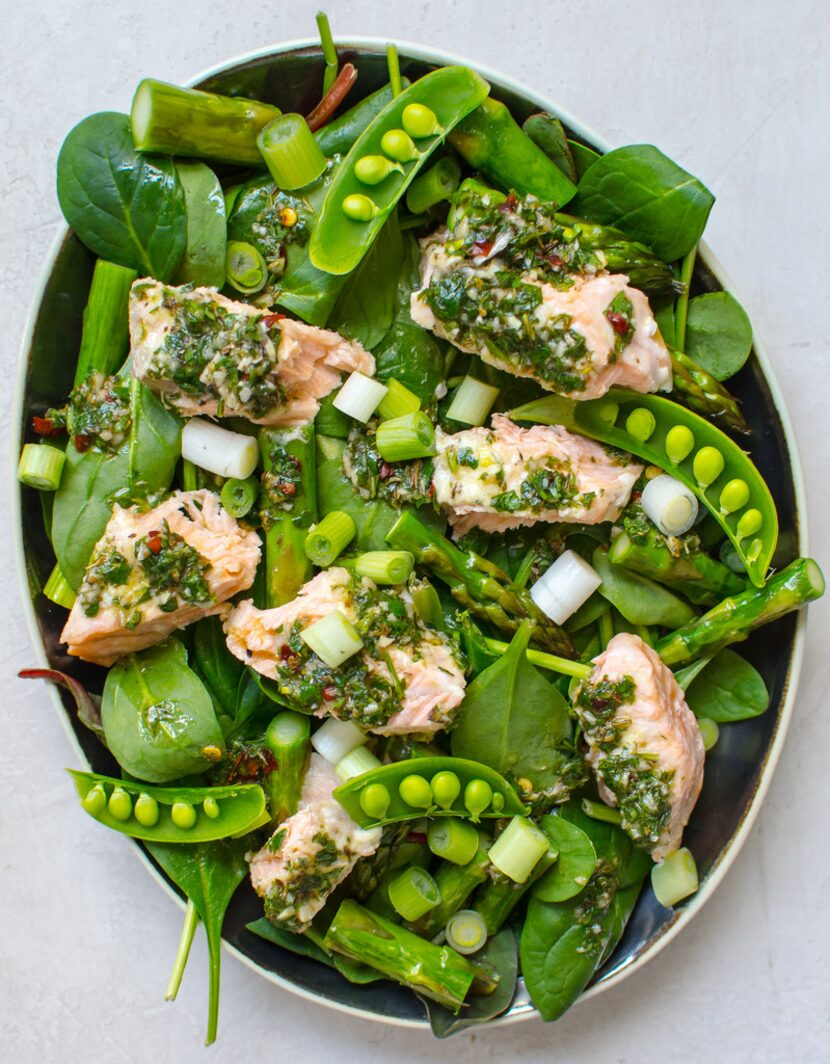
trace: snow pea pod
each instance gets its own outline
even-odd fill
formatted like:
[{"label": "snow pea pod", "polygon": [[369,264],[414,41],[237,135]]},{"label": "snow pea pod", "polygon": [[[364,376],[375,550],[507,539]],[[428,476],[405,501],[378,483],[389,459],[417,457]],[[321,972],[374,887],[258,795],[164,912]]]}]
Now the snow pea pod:
[{"label": "snow pea pod", "polygon": [[[412,180],[447,133],[488,95],[489,85],[473,71],[464,67],[446,67],[427,74],[397,96],[381,110],[355,142],[333,177],[309,244],[310,261],[320,270],[337,275],[348,273],[357,266]],[[403,112],[410,104],[422,104],[434,112],[440,130],[430,135],[417,138],[415,158],[401,160],[403,173],[393,173],[378,186],[369,186],[360,181],[355,171],[356,163],[366,156],[387,155],[382,143],[388,133],[403,133]],[[343,202],[358,196],[366,198],[374,209],[370,217],[359,220],[344,213]]]},{"label": "snow pea pod", "polygon": [[513,419],[560,425],[628,452],[666,471],[693,491],[713,515],[734,546],[754,586],[763,588],[778,536],[778,520],[774,501],[763,477],[740,446],[705,419],[667,399],[654,395],[645,395],[623,389],[613,389],[602,399],[576,402],[552,395],[527,404],[511,412]]},{"label": "snow pea pod", "polygon": [[104,825],[131,837],[155,842],[192,844],[246,834],[269,821],[263,788],[255,784],[207,787],[160,787],[87,772],[68,770],[73,779],[83,808]]},{"label": "snow pea pod", "polygon": [[[320,148],[326,156],[345,155],[373,119],[395,98],[391,85],[387,84],[362,100],[342,115],[327,124],[315,133],[315,138]],[[410,83],[408,79],[402,78],[402,86],[407,89]]]},{"label": "snow pea pod", "polygon": [[[360,826],[366,828],[425,816],[451,816],[492,818],[526,814],[526,810],[513,787],[499,773],[485,765],[468,759],[443,756],[417,758],[385,765],[347,781],[334,791],[334,796]],[[486,807],[482,810],[477,802],[471,805],[465,799],[472,784],[475,790],[490,789]],[[447,786],[449,773],[457,778],[459,786],[449,803],[444,797],[456,790]],[[382,787],[388,802],[376,802]]]}]

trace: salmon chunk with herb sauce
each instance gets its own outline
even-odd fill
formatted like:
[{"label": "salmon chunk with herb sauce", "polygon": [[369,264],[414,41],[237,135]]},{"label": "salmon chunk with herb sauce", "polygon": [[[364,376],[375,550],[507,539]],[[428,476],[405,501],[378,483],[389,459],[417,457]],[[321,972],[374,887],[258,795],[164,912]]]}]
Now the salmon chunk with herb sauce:
[{"label": "salmon chunk with herb sauce", "polygon": [[373,855],[381,842],[382,828],[361,829],[333,796],[333,791],[340,783],[331,765],[316,753],[312,753],[304,781],[297,812],[283,822],[275,833],[257,853],[249,857],[251,882],[256,893],[264,899],[265,916],[273,923],[293,932],[303,931],[323,907],[329,895],[350,873],[358,859]]},{"label": "salmon chunk with herb sauce", "polygon": [[[237,605],[225,622],[227,645],[233,655],[278,685],[281,695],[298,711],[353,720],[357,725],[379,734],[433,733],[450,725],[465,693],[465,677],[456,648],[448,636],[425,626],[416,615],[409,590],[402,587],[377,587],[370,579],[357,577],[340,567],[330,567],[305,584],[294,600],[271,610],[258,610],[249,599]],[[302,640],[300,632],[338,609],[356,628],[363,642],[363,648],[336,668],[328,667]]]},{"label": "salmon chunk with herb sauce", "polygon": [[263,425],[293,426],[311,423],[319,409],[319,400],[341,385],[342,375],[357,370],[369,376],[375,372],[374,358],[359,345],[339,335],[242,302],[232,301],[211,288],[173,287],[148,278],[134,282],[130,297],[130,332],[133,375],[159,395],[165,403],[183,415],[240,416]]},{"label": "salmon chunk with herb sauce", "polygon": [[587,758],[596,776],[603,801],[621,811],[623,829],[658,862],[681,845],[683,832],[702,789],[705,753],[699,727],[672,672],[643,640],[634,634],[620,633],[613,637],[604,651],[593,659],[594,670],[591,678],[580,685],[573,700],[589,749]]},{"label": "salmon chunk with herb sauce", "polygon": [[102,538],[96,544],[75,602],[61,636],[70,654],[101,665],[110,665],[121,656],[155,644],[175,630],[211,614],[219,613],[229,598],[252,585],[260,556],[260,539],[255,532],[243,529],[222,507],[215,493],[205,491],[177,492],[151,510],[143,511],[136,506],[125,508],[115,506]]},{"label": "salmon chunk with herb sauce", "polygon": [[593,524],[616,520],[628,502],[634,485],[642,471],[642,466],[614,453],[598,443],[572,433],[560,426],[537,426],[522,429],[504,415],[493,415],[490,428],[476,427],[450,435],[437,429],[432,481],[435,501],[447,514],[458,537],[475,527],[491,533],[545,521]]}]

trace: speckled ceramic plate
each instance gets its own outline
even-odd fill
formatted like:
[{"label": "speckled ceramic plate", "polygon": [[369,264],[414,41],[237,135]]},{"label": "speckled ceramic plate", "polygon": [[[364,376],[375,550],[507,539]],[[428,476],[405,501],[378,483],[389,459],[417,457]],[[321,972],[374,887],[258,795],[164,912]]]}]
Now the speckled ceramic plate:
[{"label": "speckled ceramic plate", "polygon": [[[660,907],[647,884],[620,942],[584,996],[608,989],[643,965],[684,928],[712,894],[739,851],[758,812],[781,749],[793,705],[802,652],[804,614],[784,618],[754,634],[742,650],[763,675],[771,693],[771,706],[763,716],[723,729],[717,747],[707,757],[705,786],[684,838],[698,860],[701,890],[674,912]],[[66,229],[59,233],[44,270],[42,286],[34,305],[20,355],[16,431],[25,438],[33,413],[62,401],[72,384],[75,363],[66,354],[76,350],[95,257]],[[381,1022],[427,1028],[423,1008],[413,994],[388,982],[356,987],[317,962],[289,953],[245,931],[245,924],[261,914],[261,903],[246,885],[234,897],[225,922],[224,935],[229,952],[278,986],[325,1005]],[[776,565],[807,552],[802,475],[789,420],[766,355],[756,340],[752,358],[729,386],[740,399],[753,432],[751,453],[770,486],[779,510],[781,529]],[[195,78],[191,84],[227,94],[242,94],[279,104],[283,109],[307,113],[317,101],[323,62],[316,42],[300,41],[234,59]],[[38,492],[22,489],[17,518],[19,561],[26,611],[39,663],[72,672],[94,689],[101,690],[104,672],[67,657],[58,639],[66,613],[39,594],[55,560],[44,529]],[[520,121],[535,110],[554,110],[576,138],[603,152],[607,145],[550,100],[492,71],[453,55],[400,43],[401,70],[413,80],[439,64],[460,63],[476,67]],[[81,762],[99,772],[113,771],[112,758],[77,720],[69,697],[45,688],[37,697],[53,699]],[[357,93],[364,96],[386,82],[385,41],[357,39],[339,46],[341,59],[355,62],[360,72]],[[694,291],[732,290],[709,249],[703,248],[695,273]],[[505,1024],[535,1013],[521,981],[511,1009],[495,1023]],[[137,843],[135,851],[172,894],[170,886]]]}]

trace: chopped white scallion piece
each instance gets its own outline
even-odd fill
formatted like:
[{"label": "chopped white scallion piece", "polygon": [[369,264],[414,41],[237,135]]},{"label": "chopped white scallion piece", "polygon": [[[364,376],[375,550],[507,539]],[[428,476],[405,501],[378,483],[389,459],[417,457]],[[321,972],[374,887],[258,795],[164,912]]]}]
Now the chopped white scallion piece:
[{"label": "chopped white scallion piece", "polygon": [[366,743],[368,736],[349,720],[340,720],[331,716],[311,736],[311,745],[323,758],[335,766],[347,756]]},{"label": "chopped white scallion piece", "polygon": [[345,782],[352,778],[381,767],[381,761],[370,751],[364,746],[359,746],[339,760],[335,766],[335,773],[341,781]]},{"label": "chopped white scallion piece", "polygon": [[341,412],[363,423],[367,422],[387,393],[387,387],[378,381],[355,370],[350,375],[332,401],[332,405]]},{"label": "chopped white scallion piece", "polygon": [[353,625],[337,608],[329,614],[300,632],[300,637],[323,662],[331,668],[336,668],[364,647],[362,641]]},{"label": "chopped white scallion piece", "polygon": [[182,431],[181,444],[182,457],[203,469],[223,477],[245,480],[254,472],[259,458],[259,449],[256,437],[245,435],[228,430],[210,421],[192,417],[185,425]]},{"label": "chopped white scallion piece", "polygon": [[602,581],[598,573],[573,550],[567,550],[550,566],[538,581],[531,587],[530,594],[537,606],[556,624],[562,625],[572,614],[576,612],[599,587]]},{"label": "chopped white scallion piece", "polygon": [[499,394],[499,389],[478,380],[470,376],[465,376],[459,385],[445,416],[453,420],[473,426],[482,426]]},{"label": "chopped white scallion piece", "polygon": [[699,504],[695,494],[678,480],[667,474],[661,474],[648,482],[641,496],[641,504],[646,514],[664,535],[677,536],[684,534],[693,526],[698,516]]}]

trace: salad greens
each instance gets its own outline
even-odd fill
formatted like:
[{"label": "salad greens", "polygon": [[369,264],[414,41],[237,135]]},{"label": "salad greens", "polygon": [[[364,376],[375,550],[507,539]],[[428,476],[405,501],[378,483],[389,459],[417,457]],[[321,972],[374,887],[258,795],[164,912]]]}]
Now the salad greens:
[{"label": "salad greens", "polygon": [[18,471],[25,491],[39,490],[55,565],[43,593],[68,615],[60,640],[88,667],[22,671],[68,688],[83,722],[108,750],[102,772],[74,774],[79,804],[103,825],[140,840],[188,903],[167,998],[175,998],[199,920],[205,927],[211,960],[207,1042],[217,1037],[221,928],[233,895],[249,875],[245,925],[263,949],[288,951],[329,967],[357,986],[391,979],[422,997],[433,1033],[441,1038],[509,1011],[520,979],[544,1020],[561,1017],[612,956],[650,870],[683,858],[688,894],[698,877],[682,838],[723,730],[766,711],[771,697],[760,671],[727,647],[822,595],[825,579],[811,558],[784,559],[773,496],[749,453],[755,441],[727,382],[751,357],[752,327],[734,296],[713,291],[695,256],[714,197],[702,183],[649,144],[599,153],[575,140],[554,113],[533,114],[521,125],[474,70],[449,66],[408,81],[390,45],[387,84],[354,103],[355,65],[341,62],[326,16],[320,14],[324,95],[307,117],[282,111],[292,99],[229,97],[144,80],[130,115],[93,114],[68,133],[58,159],[58,196],[66,219],[96,260],[71,392],[36,413]]}]

